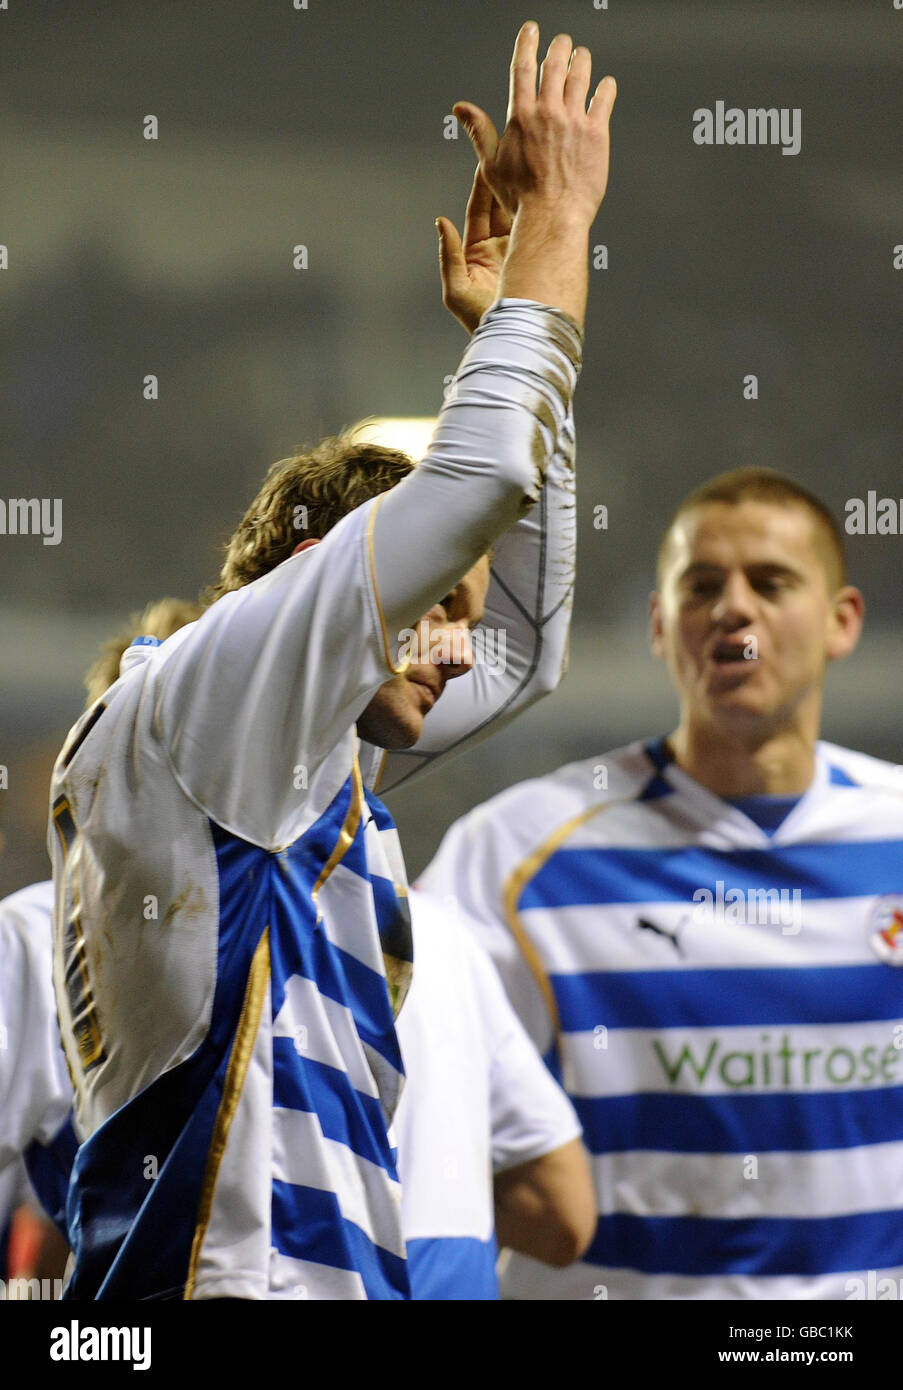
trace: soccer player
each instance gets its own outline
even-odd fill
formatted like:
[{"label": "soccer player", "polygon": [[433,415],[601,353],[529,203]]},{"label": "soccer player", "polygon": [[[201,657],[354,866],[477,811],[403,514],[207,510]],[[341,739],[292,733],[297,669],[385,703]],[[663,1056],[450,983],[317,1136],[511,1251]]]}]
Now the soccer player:
[{"label": "soccer player", "polygon": [[[69,1208],[76,1266],[67,1291],[74,1298],[408,1298],[396,1163],[388,1129],[404,1079],[394,1021],[407,989],[412,959],[403,865],[391,817],[365,784],[357,744],[400,751],[422,738],[431,754],[461,746],[545,690],[521,655],[538,644],[528,614],[508,628],[508,667],[487,684],[472,679],[468,634],[487,601],[487,550],[501,538],[496,560],[534,592],[551,552],[565,565],[574,527],[559,483],[536,520],[520,517],[572,460],[570,402],[580,361],[590,227],[606,188],[613,81],[601,82],[587,112],[591,56],[560,35],[549,48],[537,88],[537,27],[524,25],[515,44],[508,124],[500,140],[479,108],[466,107],[485,183],[512,222],[496,305],[483,314],[421,465],[391,451],[334,441],[274,466],[230,544],[216,599],[199,620],[143,656],[73,729],[54,768],[50,835],[55,887],[55,983],[82,1144],[76,1159]],[[556,675],[564,657],[566,622],[552,639]],[[419,641],[409,665],[398,658],[416,623]]]},{"label": "soccer player", "polygon": [[[11,1190],[22,1161],[43,1208],[61,1230],[66,1233],[65,1204],[71,1168],[78,1142],[71,1123],[72,1087],[60,1041],[52,981],[52,883],[43,881],[17,891],[0,901],[0,1181],[3,1185],[0,1216],[5,1216],[9,1203],[5,1193]],[[93,707],[118,675],[122,652],[137,633],[161,641],[203,612],[199,604],[167,598],[149,605],[141,614],[133,614],[122,633],[116,634],[104,646],[84,679],[89,708]]]},{"label": "soccer player", "polygon": [[[578,1256],[588,1243],[595,1225],[594,1194],[573,1108],[541,1062],[511,1008],[486,953],[444,905],[422,892],[410,902],[418,969],[397,1028],[407,1077],[395,1122],[403,1183],[402,1219],[413,1299],[497,1299],[495,1221],[508,1245],[561,1265]],[[0,903],[0,1039],[14,1037],[8,1059],[0,1058],[0,1183],[18,1178],[17,1155],[24,1152],[41,1182],[43,1202],[64,1230],[65,1199],[76,1142],[69,1120],[72,1093],[56,1022],[51,965],[53,886],[44,881]],[[161,641],[203,613],[200,604],[166,598],[149,605],[103,645],[85,680],[91,708],[155,639]]]},{"label": "soccer player", "polygon": [[896,767],[818,740],[825,668],[856,646],[863,617],[863,597],[847,580],[841,533],[824,504],[790,478],[757,467],[719,476],[683,501],[662,538],[652,610],[652,649],[665,660],[681,706],[675,730],[518,785],[466,816],[449,831],[423,883],[439,894],[453,893],[476,919],[521,1019],[574,1101],[594,1168],[600,1220],[584,1261],[560,1272],[513,1255],[502,1292],[520,1298],[862,1298],[869,1270],[898,1291],[903,1268],[903,788]]},{"label": "soccer player", "polygon": [[19,1161],[24,1160],[28,1175],[47,1213],[64,1229],[64,1205],[68,1174],[77,1145],[70,1121],[71,1087],[60,1045],[54,998],[51,987],[52,961],[51,915],[52,895],[49,882],[21,889],[0,901],[0,1185],[0,1225],[5,1225]]}]

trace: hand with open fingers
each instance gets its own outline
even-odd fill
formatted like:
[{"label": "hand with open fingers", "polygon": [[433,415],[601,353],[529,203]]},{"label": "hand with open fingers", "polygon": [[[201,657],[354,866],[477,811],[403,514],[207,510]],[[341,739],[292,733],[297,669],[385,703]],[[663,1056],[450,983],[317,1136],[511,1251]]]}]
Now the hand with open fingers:
[{"label": "hand with open fingers", "polygon": [[454,224],[444,216],[438,219],[440,268],[444,305],[472,334],[483,314],[497,297],[499,277],[507,251],[512,219],[494,196],[478,165],[465,214],[463,241]]},{"label": "hand with open fingers", "polygon": [[483,176],[501,206],[513,218],[521,206],[532,201],[568,217],[592,223],[606,191],[609,167],[609,121],[618,90],[613,76],[604,78],[597,86],[587,109],[592,61],[588,48],[574,47],[568,35],[556,35],[537,74],[539,27],[531,21],[522,27],[516,39],[510,72],[510,88],[507,123],[500,139],[487,112],[469,102],[457,102],[452,111],[465,126],[479,158]]}]

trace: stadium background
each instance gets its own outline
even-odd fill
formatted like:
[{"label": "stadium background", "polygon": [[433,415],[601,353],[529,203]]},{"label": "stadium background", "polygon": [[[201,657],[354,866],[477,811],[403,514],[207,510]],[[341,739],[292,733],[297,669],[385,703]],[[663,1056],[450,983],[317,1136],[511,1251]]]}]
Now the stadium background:
[{"label": "stadium background", "polygon": [[[0,894],[47,875],[44,835],[48,766],[82,704],[81,677],[99,641],[150,597],[193,594],[217,572],[219,548],[271,461],[365,415],[433,414],[466,338],[440,305],[433,220],[441,212],[460,224],[473,165],[468,139],[443,138],[453,101],[472,98],[503,122],[509,52],[520,21],[538,18],[544,47],[562,29],[593,50],[596,76],[618,76],[611,184],[592,239],[608,247],[609,269],[592,271],[585,368],[576,401],[580,474],[578,587],[570,674],[559,692],[493,740],[392,799],[412,875],[424,866],[451,819],[509,783],[671,725],[673,708],[664,672],[645,650],[646,609],[659,530],[682,493],[720,469],[756,462],[781,467],[817,489],[842,521],[848,497],[902,496],[900,352],[902,273],[893,269],[893,247],[903,241],[899,146],[903,111],[903,13],[889,0],[758,3],[550,0],[312,0],[300,11],[291,2],[11,3],[0,15],[0,242],[8,247],[0,354],[0,496],[62,498],[62,543],[45,547],[38,536],[0,536],[0,762],[8,767],[8,788],[0,792]],[[869,602],[868,633],[858,655],[830,680],[825,736],[901,761],[900,535],[892,535],[850,539],[851,567]],[[726,105],[801,108],[802,152],[791,158],[775,147],[697,147],[691,138],[694,109]],[[742,377],[758,375],[759,400],[743,400]],[[158,375],[159,400],[144,400],[143,378]],[[296,244],[308,246],[308,270],[291,266]],[[145,115],[159,118],[159,139],[143,138]],[[608,529],[593,528],[596,506],[608,507]]]}]

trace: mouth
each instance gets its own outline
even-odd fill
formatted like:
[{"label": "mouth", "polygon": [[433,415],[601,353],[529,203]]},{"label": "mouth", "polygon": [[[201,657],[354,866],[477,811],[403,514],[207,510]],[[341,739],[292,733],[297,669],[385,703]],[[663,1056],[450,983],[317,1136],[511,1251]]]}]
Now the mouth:
[{"label": "mouth", "polygon": [[409,681],[412,686],[416,687],[418,694],[422,696],[428,710],[433,707],[441,694],[441,690],[424,679],[419,679],[415,677],[410,677]]},{"label": "mouth", "polygon": [[739,642],[725,639],[716,643],[709,653],[709,659],[718,669],[723,668],[750,665],[754,662],[755,658],[752,653],[748,654],[749,639],[745,638]]}]

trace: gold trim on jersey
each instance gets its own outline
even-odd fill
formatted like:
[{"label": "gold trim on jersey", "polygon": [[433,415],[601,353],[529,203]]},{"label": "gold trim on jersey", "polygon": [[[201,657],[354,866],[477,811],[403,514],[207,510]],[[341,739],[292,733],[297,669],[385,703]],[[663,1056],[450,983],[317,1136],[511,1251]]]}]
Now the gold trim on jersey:
[{"label": "gold trim on jersey", "polygon": [[541,993],[552,1023],[556,1043],[561,1031],[560,1019],[553,989],[537,949],[519,918],[518,903],[526,886],[554,853],[574,831],[593,817],[615,806],[635,800],[635,796],[613,800],[593,807],[567,820],[554,831],[510,874],[503,887],[503,899],[505,920]]},{"label": "gold trim on jersey", "polygon": [[347,852],[353,842],[359,826],[364,798],[362,778],[356,751],[353,758],[351,797],[348,810],[337,840],[312,889],[311,897],[314,905],[317,909],[317,922],[321,920],[322,914],[317,901],[320,890],[335,868]]},{"label": "gold trim on jersey", "polygon": [[[72,912],[63,927],[63,979],[69,1003],[70,1025],[82,1070],[86,1072],[106,1060],[87,963],[86,946],[80,918],[80,905],[77,868],[74,862],[71,866],[72,894]],[[68,798],[64,793],[56,799],[52,808],[52,820],[59,839],[65,869],[69,867],[69,853],[78,833]],[[68,1053],[64,1048],[70,1080],[74,1079]],[[76,966],[82,990],[77,989],[73,974]],[[80,1096],[82,1088],[74,1087]]]},{"label": "gold trim on jersey", "polygon": [[209,1224],[215,1189],[231,1126],[238,1107],[257,1035],[271,967],[268,925],[263,932],[252,959],[245,994],[233,1043],[206,1163],[184,1294],[184,1300],[192,1300],[200,1255]]},{"label": "gold trim on jersey", "polygon": [[400,665],[394,665],[391,655],[391,646],[377,582],[374,557],[373,533],[376,515],[385,493],[377,498],[369,516],[367,530],[367,542],[370,573],[372,587],[380,622],[385,662],[391,675],[403,675],[410,665],[410,659],[406,658]]}]

